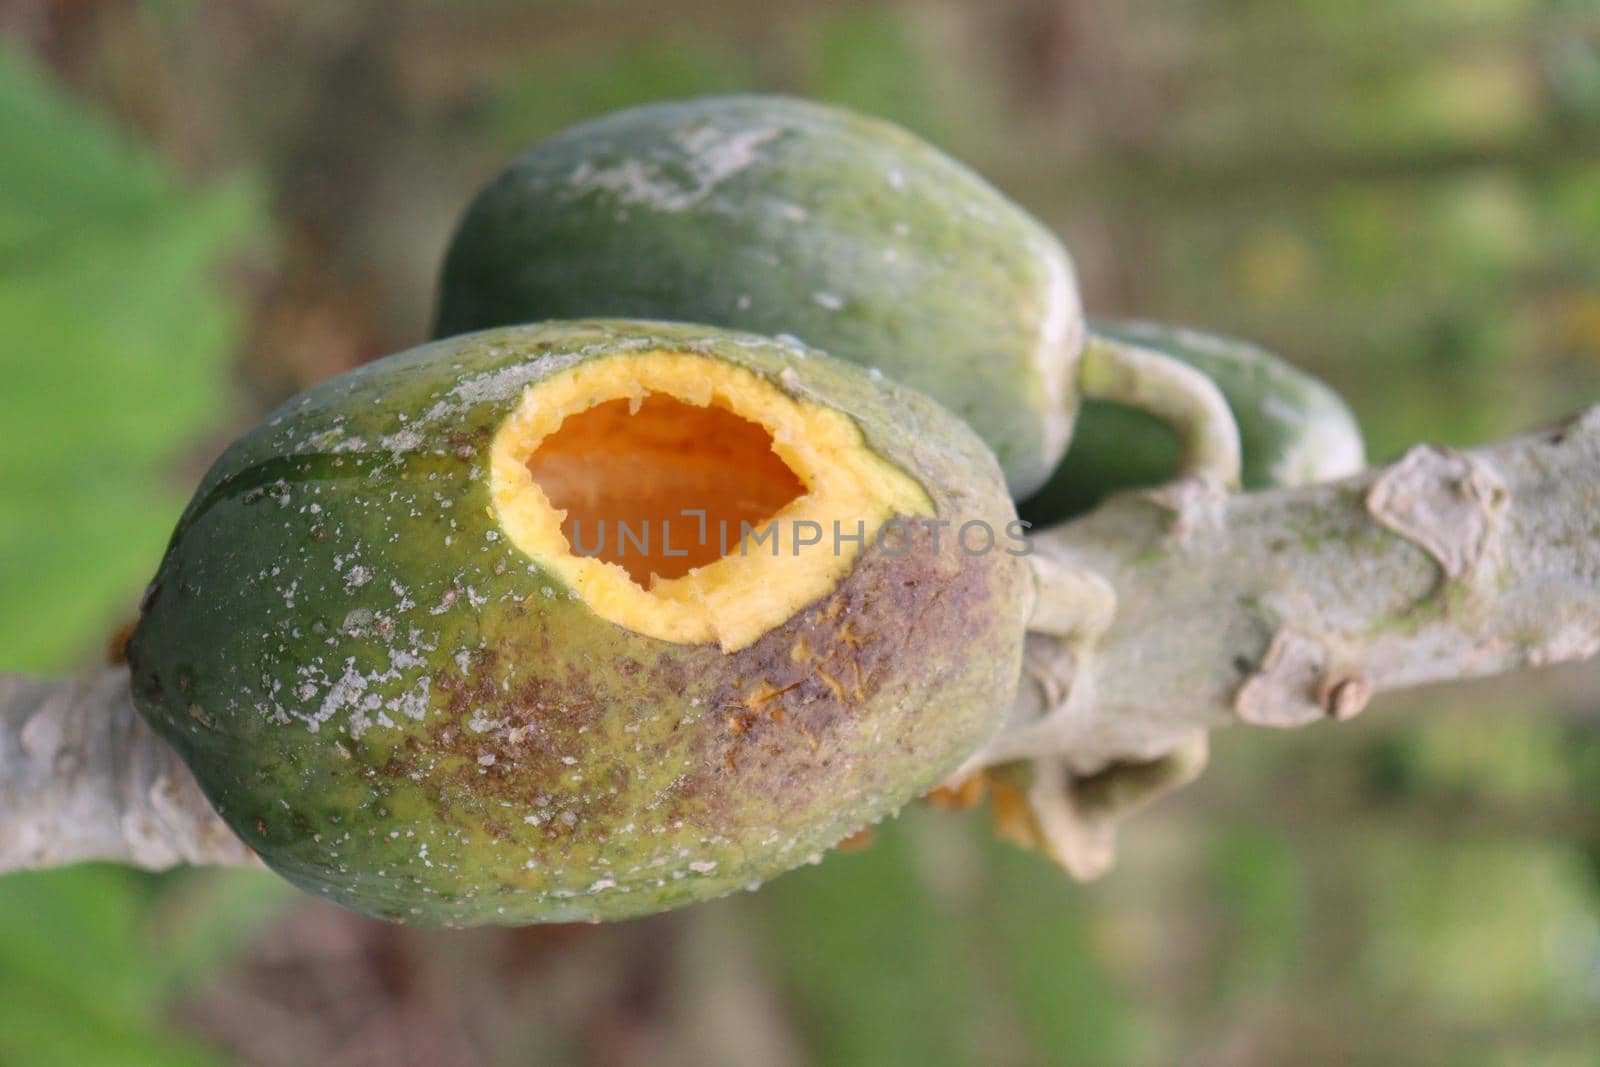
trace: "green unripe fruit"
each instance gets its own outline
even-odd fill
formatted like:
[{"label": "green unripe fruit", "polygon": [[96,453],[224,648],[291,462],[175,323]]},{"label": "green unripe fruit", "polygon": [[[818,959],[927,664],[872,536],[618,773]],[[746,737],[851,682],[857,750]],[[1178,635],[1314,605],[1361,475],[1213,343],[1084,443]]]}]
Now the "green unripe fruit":
[{"label": "green unripe fruit", "polygon": [[456,232],[443,269],[437,325],[439,336],[492,326],[601,315],[711,323],[775,336],[788,335],[923,391],[966,420],[998,456],[1014,495],[1021,497],[1041,486],[1065,449],[1076,405],[1075,371],[1082,344],[1082,317],[1071,261],[1053,235],[976,174],[926,143],[889,123],[796,99],[745,95],[649,105],[577,125],[538,144],[477,196]]},{"label": "green unripe fruit", "polygon": [[[1242,454],[1242,483],[1245,490],[1317,483],[1353,474],[1364,466],[1364,445],[1357,421],[1344,401],[1325,383],[1253,344],[1176,327],[1137,321],[1092,321],[1090,333],[1176,358],[1207,375],[1222,393],[1237,422]],[[1156,486],[1172,479],[1179,466],[1180,442],[1170,426],[1150,414],[1119,404],[1090,399],[1083,403],[1067,454],[1045,487],[1019,507],[1023,517],[1036,526],[1048,526],[1085,512],[1113,491]]]},{"label": "green unripe fruit", "polygon": [[[441,341],[365,366],[296,397],[226,451],[181,518],[128,648],[136,703],[148,720],[182,755],[225,820],[272,867],[301,886],[368,914],[409,922],[459,924],[609,919],[640,915],[726,893],[783,872],[931,787],[995,730],[1013,697],[1032,589],[1002,476],[990,453],[962,422],[916,392],[801,346],[701,326],[583,321],[496,330]],[[632,548],[621,536],[594,554],[593,522],[631,522]],[[716,543],[719,523],[736,527],[727,545]]]}]

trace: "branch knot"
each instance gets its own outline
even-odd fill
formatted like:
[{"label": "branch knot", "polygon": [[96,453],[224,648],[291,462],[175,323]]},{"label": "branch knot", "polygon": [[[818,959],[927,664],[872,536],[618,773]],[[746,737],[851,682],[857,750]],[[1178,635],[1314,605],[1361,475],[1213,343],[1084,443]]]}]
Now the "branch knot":
[{"label": "branch knot", "polygon": [[1425,445],[1413,448],[1374,483],[1366,498],[1367,511],[1376,522],[1426,551],[1438,563],[1448,580],[1457,581],[1467,577],[1490,552],[1508,503],[1508,493],[1497,475],[1482,460],[1454,450]]}]

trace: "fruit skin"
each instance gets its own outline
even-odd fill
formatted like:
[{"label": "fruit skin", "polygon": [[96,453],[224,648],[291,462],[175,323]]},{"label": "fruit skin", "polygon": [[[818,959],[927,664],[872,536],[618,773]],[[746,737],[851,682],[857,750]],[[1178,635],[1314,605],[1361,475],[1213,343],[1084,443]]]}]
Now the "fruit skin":
[{"label": "fruit skin", "polygon": [[[1365,465],[1363,440],[1356,419],[1340,396],[1320,380],[1251,343],[1158,323],[1092,320],[1091,333],[1172,356],[1203,372],[1220,388],[1238,424],[1243,458],[1242,482],[1245,491],[1328,481],[1354,473]],[[1113,491],[1154,486],[1172,478],[1178,466],[1179,442],[1171,427],[1143,411],[1091,399],[1083,403],[1067,454],[1046,485],[1018,507],[1023,517],[1036,526],[1048,526],[1085,512]]]},{"label": "fruit skin", "polygon": [[1032,589],[1024,560],[1005,551],[888,554],[869,545],[836,589],[738,653],[647,638],[600,619],[497,531],[486,483],[486,443],[528,385],[585,361],[662,348],[733,362],[797,394],[849,413],[871,448],[922,483],[940,519],[983,519],[1000,530],[1015,517],[994,458],[961,422],[919,394],[798,346],[704,327],[594,321],[496,330],[433,343],[355,370],[294,398],[228,449],[205,478],[175,531],[128,647],[135,699],[144,716],[182,755],[225,820],[272,867],[301,886],[369,915],[431,925],[627,918],[727,893],[787,870],[930,787],[996,728],[1013,694]]},{"label": "fruit skin", "polygon": [[651,105],[615,113],[565,130],[538,144],[477,195],[457,229],[442,272],[436,335],[553,318],[619,316],[710,323],[774,336],[786,334],[925,392],[970,423],[999,458],[1016,498],[1042,486],[1066,446],[1076,405],[1073,382],[1084,333],[1071,259],[1051,233],[971,170],[890,123],[799,99],[738,95]]}]

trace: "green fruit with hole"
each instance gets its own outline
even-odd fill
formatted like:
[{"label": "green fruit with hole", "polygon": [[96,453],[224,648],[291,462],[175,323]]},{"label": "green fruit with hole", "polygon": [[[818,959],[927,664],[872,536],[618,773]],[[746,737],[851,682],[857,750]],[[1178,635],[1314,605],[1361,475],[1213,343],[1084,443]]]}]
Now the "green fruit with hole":
[{"label": "green fruit with hole", "polygon": [[645,914],[748,887],[801,863],[934,785],[996,729],[1014,694],[1032,588],[1004,479],[990,452],[965,424],[916,392],[796,344],[699,326],[597,320],[505,328],[436,342],[344,374],[291,400],[222,455],[180,520],[128,647],[135,700],[146,719],[180,752],[222,817],[269,865],[303,887],[365,913],[415,923],[460,924],[612,919]]}]

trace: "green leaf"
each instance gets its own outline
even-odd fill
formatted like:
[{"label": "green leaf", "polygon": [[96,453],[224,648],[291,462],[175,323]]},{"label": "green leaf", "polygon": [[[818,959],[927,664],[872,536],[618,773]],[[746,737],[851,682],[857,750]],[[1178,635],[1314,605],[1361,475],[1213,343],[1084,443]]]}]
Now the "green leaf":
[{"label": "green leaf", "polygon": [[182,185],[156,158],[65,98],[27,58],[0,51],[0,129],[6,130],[6,150],[0,153],[0,321],[8,324],[0,342],[0,538],[0,669],[46,671],[69,666],[131,611],[187,495],[169,475],[177,457],[222,423],[227,411],[229,357],[239,334],[237,319],[217,275],[219,265],[259,224],[262,210],[250,185],[237,181],[199,190]]}]

